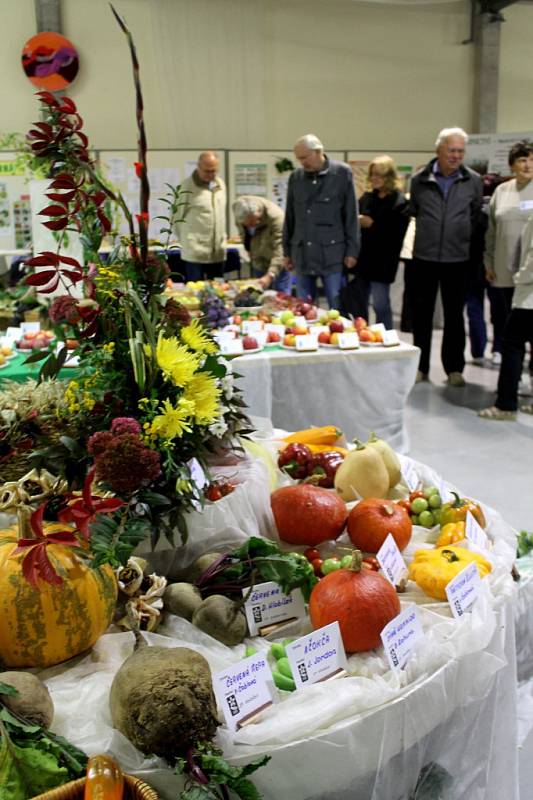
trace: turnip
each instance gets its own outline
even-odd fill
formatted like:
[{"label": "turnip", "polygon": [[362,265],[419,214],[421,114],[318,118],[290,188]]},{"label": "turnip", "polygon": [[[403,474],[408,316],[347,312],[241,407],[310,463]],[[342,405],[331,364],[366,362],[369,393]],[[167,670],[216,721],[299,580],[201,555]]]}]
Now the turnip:
[{"label": "turnip", "polygon": [[212,552],[210,553],[206,553],[200,556],[182,572],[181,576],[183,580],[188,582],[193,583],[216,561],[222,558],[222,554]]},{"label": "turnip", "polygon": [[110,693],[110,707],[113,725],[122,733],[143,753],[159,755],[171,762],[198,742],[210,740],[215,733],[218,722],[209,666],[203,656],[188,648],[149,647],[139,633],[135,631],[137,643],[135,652],[126,659],[114,678]]},{"label": "turnip", "polygon": [[233,646],[242,642],[247,633],[247,626],[246,619],[241,609],[241,605],[237,604],[223,595],[212,595],[203,601],[192,617],[193,624],[209,635],[226,645]]},{"label": "turnip", "polygon": [[191,583],[178,583],[170,584],[166,589],[163,596],[164,605],[166,610],[190,621],[194,613],[202,603],[202,597],[200,591]]},{"label": "turnip", "polygon": [[17,671],[0,672],[0,683],[14,687],[19,693],[15,696],[0,694],[0,701],[12,712],[30,722],[48,729],[52,723],[54,715],[54,706],[49,691],[43,682],[36,676],[29,672]]}]

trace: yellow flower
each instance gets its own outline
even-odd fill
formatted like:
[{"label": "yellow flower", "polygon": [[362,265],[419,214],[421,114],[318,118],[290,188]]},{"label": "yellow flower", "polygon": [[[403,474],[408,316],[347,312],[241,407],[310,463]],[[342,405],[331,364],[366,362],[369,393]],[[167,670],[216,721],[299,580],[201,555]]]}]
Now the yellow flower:
[{"label": "yellow flower", "polygon": [[149,432],[150,435],[169,440],[180,437],[186,432],[191,432],[190,418],[194,410],[194,404],[182,397],[175,408],[169,400],[164,400],[159,410],[163,412],[153,418]]},{"label": "yellow flower", "polygon": [[209,425],[220,416],[220,409],[219,402],[221,390],[217,385],[216,379],[207,373],[198,372],[193,378],[186,388],[183,398],[194,403],[194,410],[193,414],[195,422],[201,425]]},{"label": "yellow flower", "polygon": [[112,353],[114,350],[115,346],[115,342],[112,341],[108,343],[103,345],[103,350],[107,352]]},{"label": "yellow flower", "polygon": [[200,353],[211,354],[218,352],[216,344],[210,338],[197,319],[193,319],[189,325],[183,328],[180,333],[181,340],[192,350]]},{"label": "yellow flower", "polygon": [[160,335],[157,342],[156,357],[158,365],[167,377],[177,386],[181,387],[185,386],[190,382],[198,367],[199,363],[198,357],[190,353],[186,347],[178,344],[176,337],[165,338],[164,336]]}]

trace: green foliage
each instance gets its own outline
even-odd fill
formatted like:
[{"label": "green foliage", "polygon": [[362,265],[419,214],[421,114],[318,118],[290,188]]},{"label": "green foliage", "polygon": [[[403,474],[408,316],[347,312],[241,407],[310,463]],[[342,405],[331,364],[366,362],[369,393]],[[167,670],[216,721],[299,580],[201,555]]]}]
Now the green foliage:
[{"label": "green foliage", "polygon": [[192,757],[194,761],[195,769],[204,774],[202,777],[207,783],[192,782],[194,773],[191,769],[190,760],[178,759],[174,770],[179,774],[184,774],[188,780],[186,786],[180,796],[179,800],[222,800],[229,797],[228,790],[232,792],[242,800],[261,800],[262,796],[248,776],[267,764],[271,757],[265,755],[241,767],[232,766],[223,757],[222,752],[210,745],[199,745]]},{"label": "green foliage", "polygon": [[517,544],[517,557],[519,558],[528,555],[533,549],[533,533],[529,533],[523,529],[519,534]]},{"label": "green foliage", "polygon": [[125,565],[138,544],[150,536],[151,530],[150,519],[141,517],[129,517],[123,510],[111,515],[98,515],[91,526],[91,550],[94,557],[90,565],[94,567],[107,563],[114,568]]}]

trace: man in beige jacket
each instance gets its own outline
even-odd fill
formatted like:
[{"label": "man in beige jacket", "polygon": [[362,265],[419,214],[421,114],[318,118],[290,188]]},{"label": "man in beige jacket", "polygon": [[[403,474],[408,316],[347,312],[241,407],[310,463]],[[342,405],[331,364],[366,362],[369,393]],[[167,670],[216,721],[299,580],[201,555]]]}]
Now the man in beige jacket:
[{"label": "man in beige jacket", "polygon": [[181,247],[182,265],[188,280],[208,279],[222,276],[224,267],[226,234],[226,201],[227,195],[225,183],[218,175],[219,169],[219,158],[213,150],[200,153],[196,168],[190,177],[184,180],[181,186],[183,198],[187,203],[183,221],[176,224],[175,232]]},{"label": "man in beige jacket", "polygon": [[292,279],[290,273],[284,268],[282,238],[284,219],[283,211],[274,203],[264,198],[250,195],[242,195],[233,203],[233,210],[236,224],[244,246],[250,256],[252,276],[259,277],[259,282],[263,289],[271,288],[290,294]]}]

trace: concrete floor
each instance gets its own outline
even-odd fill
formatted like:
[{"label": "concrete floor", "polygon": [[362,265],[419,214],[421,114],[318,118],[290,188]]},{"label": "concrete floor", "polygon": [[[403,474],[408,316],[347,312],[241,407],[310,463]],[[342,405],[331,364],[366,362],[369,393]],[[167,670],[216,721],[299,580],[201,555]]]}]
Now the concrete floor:
[{"label": "concrete floor", "polygon": [[[440,362],[441,331],[434,331],[430,375],[430,381],[415,385],[409,397],[406,412],[406,423],[410,440],[410,456],[430,465],[446,479],[458,486],[466,495],[479,499],[499,511],[507,522],[517,529],[533,530],[533,416],[519,413],[517,422],[504,422],[485,420],[477,416],[476,411],[494,404],[498,370],[488,364],[484,368],[473,365],[468,354],[464,375],[467,385],[463,388],[453,388],[445,384],[445,375]],[[410,334],[402,333],[401,338],[406,341],[412,341]],[[533,402],[533,398],[524,397],[524,402]]]}]

